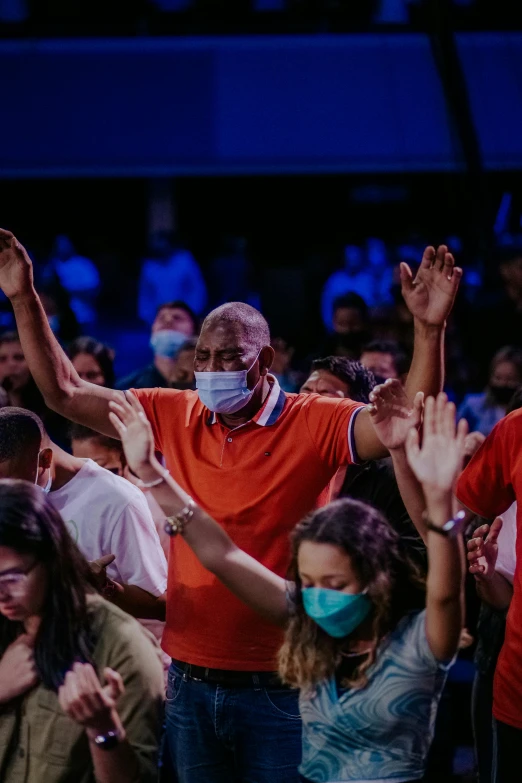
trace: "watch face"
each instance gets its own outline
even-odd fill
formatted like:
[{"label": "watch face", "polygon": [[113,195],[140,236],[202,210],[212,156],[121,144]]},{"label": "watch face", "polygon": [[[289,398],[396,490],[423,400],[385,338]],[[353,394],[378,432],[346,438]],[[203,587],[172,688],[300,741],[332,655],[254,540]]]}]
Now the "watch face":
[{"label": "watch face", "polygon": [[101,749],[106,750],[110,750],[117,746],[119,740],[117,732],[110,732],[106,735],[100,735],[96,737],[94,741],[97,746]]}]

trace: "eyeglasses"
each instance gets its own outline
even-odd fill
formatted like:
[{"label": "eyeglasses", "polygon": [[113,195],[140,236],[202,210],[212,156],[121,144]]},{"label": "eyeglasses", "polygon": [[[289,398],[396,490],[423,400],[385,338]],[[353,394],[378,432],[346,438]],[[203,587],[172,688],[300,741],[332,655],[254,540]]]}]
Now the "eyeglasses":
[{"label": "eyeglasses", "polygon": [[30,574],[34,569],[38,563],[36,560],[26,571],[15,571],[10,573],[0,574],[0,597],[15,598],[21,597],[25,594],[27,587],[27,582]]}]

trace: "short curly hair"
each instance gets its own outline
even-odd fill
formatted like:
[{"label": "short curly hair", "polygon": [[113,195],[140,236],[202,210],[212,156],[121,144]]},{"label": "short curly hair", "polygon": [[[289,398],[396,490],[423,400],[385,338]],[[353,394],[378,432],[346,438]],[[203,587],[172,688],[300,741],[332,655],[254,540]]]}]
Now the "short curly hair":
[{"label": "short curly hair", "polygon": [[337,378],[347,384],[349,391],[349,396],[352,400],[368,404],[369,400],[369,394],[376,385],[376,381],[372,372],[363,366],[360,362],[337,356],[329,356],[312,361],[311,371],[324,370],[330,373]]}]

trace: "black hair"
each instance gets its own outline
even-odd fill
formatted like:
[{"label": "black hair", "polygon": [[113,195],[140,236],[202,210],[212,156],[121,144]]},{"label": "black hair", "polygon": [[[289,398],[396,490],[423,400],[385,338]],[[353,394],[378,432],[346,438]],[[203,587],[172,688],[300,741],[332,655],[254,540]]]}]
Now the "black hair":
[{"label": "black hair", "polygon": [[69,346],[67,352],[70,359],[72,360],[78,355],[83,353],[88,354],[94,357],[99,365],[105,380],[104,386],[110,388],[114,386],[115,377],[114,368],[114,353],[112,349],[92,337],[84,336],[76,339]]},{"label": "black hair", "polygon": [[362,319],[366,321],[368,317],[368,306],[363,298],[358,294],[354,292],[347,292],[347,293],[336,298],[333,303],[333,315],[337,310],[345,308],[357,310],[360,314]]},{"label": "black hair", "polygon": [[123,453],[123,446],[120,440],[110,437],[77,423],[71,423],[69,430],[69,434],[71,441],[77,441],[82,442],[90,440],[95,440],[105,447],[112,450],[117,450]]},{"label": "black hair", "polygon": [[522,349],[516,346],[505,346],[496,352],[491,362],[490,369],[490,373],[494,372],[497,365],[503,362],[508,362],[514,365],[521,379],[522,379]]},{"label": "black hair", "polygon": [[14,407],[5,407],[0,409],[0,463],[12,458],[16,459],[25,454],[40,450],[45,434],[44,426],[40,418],[30,410]]},{"label": "black hair", "polygon": [[182,300],[174,300],[161,304],[157,309],[156,314],[156,318],[163,309],[178,309],[184,311],[189,316],[192,321],[194,336],[199,332],[199,318],[191,307]]},{"label": "black hair", "polygon": [[[93,590],[93,578],[88,564],[74,543],[59,512],[55,509],[45,493],[30,483],[18,480],[0,480],[0,546],[8,547],[20,554],[29,554],[34,556],[36,562],[43,564],[47,572],[47,592],[41,616],[41,623],[35,639],[34,654],[37,673],[44,686],[55,691],[62,685],[66,673],[76,661],[90,662],[94,646],[87,604],[87,593]],[[0,615],[0,658],[7,648],[24,630],[23,624]]]},{"label": "black hair", "polygon": [[11,331],[3,333],[0,337],[0,346],[6,343],[11,343],[20,342],[20,337],[16,331]]},{"label": "black hair", "polygon": [[324,370],[330,373],[337,378],[347,384],[349,391],[349,396],[352,400],[365,403],[369,403],[369,395],[376,384],[375,378],[372,372],[363,366],[360,362],[337,356],[330,356],[314,360],[311,367],[311,371]]},{"label": "black hair", "polygon": [[399,377],[408,373],[410,365],[410,361],[406,353],[399,343],[394,340],[388,340],[384,339],[380,340],[376,339],[371,341],[363,347],[362,352],[371,352],[389,354],[392,356],[396,371]]}]

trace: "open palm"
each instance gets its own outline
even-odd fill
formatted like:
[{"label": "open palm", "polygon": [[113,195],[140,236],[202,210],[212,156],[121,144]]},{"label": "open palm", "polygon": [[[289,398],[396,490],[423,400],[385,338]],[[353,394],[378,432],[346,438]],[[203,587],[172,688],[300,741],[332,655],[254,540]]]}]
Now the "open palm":
[{"label": "open palm", "polygon": [[453,256],[445,245],[441,245],[437,250],[430,246],[425,249],[421,263],[415,277],[407,263],[402,263],[400,269],[403,296],[407,306],[414,317],[424,324],[430,326],[443,326],[452,308],[462,275],[462,269],[456,267]]},{"label": "open palm", "polygon": [[134,473],[139,474],[142,467],[150,465],[154,460],[154,438],[151,426],[140,403],[131,393],[127,399],[118,398],[109,402],[110,409],[109,418],[121,439],[126,459],[129,466]]},{"label": "open palm", "polygon": [[419,433],[414,430],[410,431],[406,443],[407,458],[413,472],[423,487],[425,492],[445,497],[452,488],[461,470],[464,451],[464,443],[467,432],[467,422],[462,419],[456,428],[455,421],[456,416],[454,403],[448,402],[446,394],[440,393],[436,400],[432,397],[426,400],[424,415],[424,430],[422,448],[419,444]]},{"label": "open palm", "polygon": [[31,289],[33,284],[32,263],[25,249],[16,239],[11,232],[0,228],[0,287],[8,298],[12,298]]},{"label": "open palm", "polygon": [[418,427],[420,423],[423,403],[423,393],[418,393],[412,406],[400,381],[396,380],[388,380],[383,384],[375,387],[370,394],[370,403],[369,410],[372,423],[377,434],[383,445],[390,450],[401,448],[404,444],[408,434],[412,427]]}]

